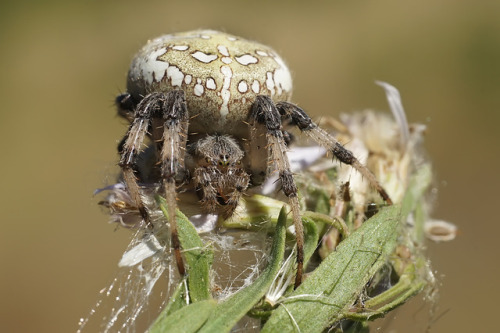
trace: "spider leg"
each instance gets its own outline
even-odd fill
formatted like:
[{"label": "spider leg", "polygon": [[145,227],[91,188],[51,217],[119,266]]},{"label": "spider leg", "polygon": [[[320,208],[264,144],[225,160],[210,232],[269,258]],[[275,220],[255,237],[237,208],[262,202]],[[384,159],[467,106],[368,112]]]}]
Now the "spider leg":
[{"label": "spider leg", "polygon": [[216,213],[221,215],[225,219],[231,217],[238,204],[243,192],[247,189],[249,182],[249,175],[241,168],[233,168],[226,174],[222,173],[215,167],[198,167],[194,173],[194,181],[196,186],[202,190],[202,196],[201,203],[204,211],[212,214]]},{"label": "spider leg", "polygon": [[247,188],[250,182],[250,178],[248,174],[241,168],[236,167],[229,170],[228,175],[225,179],[224,186],[229,189],[232,189],[227,198],[223,207],[222,213],[222,217],[226,219],[232,216],[244,192]]},{"label": "spider leg", "polygon": [[216,213],[220,214],[225,219],[231,217],[238,204],[241,197],[249,185],[250,177],[241,167],[229,167],[226,173],[222,173],[216,166],[197,167],[194,172],[194,182],[196,187],[202,190],[202,196],[201,203],[204,211],[212,214]]},{"label": "spider leg", "polygon": [[216,212],[217,208],[217,190],[212,184],[217,184],[220,177],[220,173],[216,167],[199,167],[194,170],[194,178],[193,176],[195,186],[202,190],[202,196],[201,203],[203,210],[207,212],[212,213]]},{"label": "spider leg", "polygon": [[[118,165],[121,167],[125,184],[132,199],[136,204],[143,220],[149,228],[152,228],[150,218],[143,201],[135,172],[137,158],[141,151],[153,117],[157,116],[159,108],[157,102],[158,94],[151,94],[143,98],[138,105],[134,114],[134,118],[126,135],[119,145],[119,150],[121,157]],[[120,98],[125,95],[120,95],[117,100]]]},{"label": "spider leg", "polygon": [[298,127],[301,131],[307,135],[320,145],[324,147],[329,151],[341,162],[350,165],[360,173],[380,195],[385,202],[390,205],[392,201],[386,191],[380,184],[374,175],[367,167],[360,163],[358,159],[354,156],[352,152],[344,148],[335,138],[313,122],[306,112],[299,107],[291,103],[285,102],[280,102],[276,105],[281,115],[291,118],[293,124]]},{"label": "spider leg", "polygon": [[136,105],[135,104],[130,93],[122,93],[115,98],[115,104],[117,107],[119,117],[120,116],[128,120],[132,123],[134,119],[134,114]]},{"label": "spider leg", "polygon": [[165,94],[161,101],[161,110],[164,122],[163,129],[163,136],[160,154],[161,168],[161,177],[163,181],[163,188],[167,204],[171,234],[171,241],[180,275],[185,275],[185,270],[183,260],[181,254],[181,247],[178,235],[176,216],[176,210],[177,206],[176,199],[176,176],[179,174],[180,168],[184,168],[184,158],[187,139],[188,121],[188,112],[184,92],[181,90],[174,90]]},{"label": "spider leg", "polygon": [[[186,144],[188,119],[187,109],[183,92],[177,90],[166,93],[152,93],[145,96],[137,106],[133,120],[125,137],[119,145],[121,156],[119,164],[122,170],[124,180],[130,195],[136,204],[143,219],[149,228],[153,228],[150,216],[144,204],[135,173],[136,163],[138,156],[141,152],[145,137],[150,129],[154,141],[158,141],[157,137],[161,134],[155,126],[163,118],[164,122],[163,140],[157,147],[161,147],[161,173],[169,215],[169,219],[171,231],[171,241],[180,275],[184,275],[185,271],[180,249],[180,244],[175,216],[176,212],[176,194],[175,177],[178,173],[180,165],[184,166],[184,148]],[[127,98],[125,93],[117,98],[118,110],[123,110],[123,99]]]},{"label": "spider leg", "polygon": [[297,270],[295,282],[295,289],[301,284],[303,271],[304,249],[303,251],[304,241],[303,228],[301,220],[299,203],[297,193],[297,188],[294,181],[290,167],[290,163],[286,154],[287,149],[282,129],[281,115],[269,96],[258,95],[252,107],[251,116],[255,127],[255,122],[265,125],[267,129],[266,137],[268,142],[269,155],[274,163],[275,167],[278,172],[284,194],[288,197],[295,229],[297,248]]}]

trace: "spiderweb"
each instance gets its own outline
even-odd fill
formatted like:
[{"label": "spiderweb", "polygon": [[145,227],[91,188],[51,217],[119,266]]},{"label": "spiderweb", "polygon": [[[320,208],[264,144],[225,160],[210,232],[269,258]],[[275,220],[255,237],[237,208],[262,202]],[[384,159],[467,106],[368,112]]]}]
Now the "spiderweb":
[{"label": "spiderweb", "polygon": [[[78,332],[145,332],[165,306],[180,280],[170,248],[161,246],[153,235],[140,229],[134,232],[131,241],[118,264],[119,268],[116,276],[107,287],[100,291],[99,298],[87,317],[80,319]],[[210,232],[201,235],[203,242],[214,250],[214,260],[211,273],[212,287],[212,296],[218,300],[223,300],[243,288],[251,284],[260,274],[261,269],[265,267],[269,250],[270,240],[265,233],[230,230],[216,233]],[[248,318],[241,322],[241,329],[247,331],[254,327],[259,327],[259,322]]]}]

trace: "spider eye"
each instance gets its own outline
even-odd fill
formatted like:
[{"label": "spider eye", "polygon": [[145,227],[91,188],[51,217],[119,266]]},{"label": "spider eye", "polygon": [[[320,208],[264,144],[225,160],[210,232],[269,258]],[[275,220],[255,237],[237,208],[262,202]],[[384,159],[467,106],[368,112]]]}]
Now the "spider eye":
[{"label": "spider eye", "polygon": [[229,156],[230,155],[219,155],[219,160],[218,162],[219,166],[225,166],[229,165],[229,160],[228,162]]}]

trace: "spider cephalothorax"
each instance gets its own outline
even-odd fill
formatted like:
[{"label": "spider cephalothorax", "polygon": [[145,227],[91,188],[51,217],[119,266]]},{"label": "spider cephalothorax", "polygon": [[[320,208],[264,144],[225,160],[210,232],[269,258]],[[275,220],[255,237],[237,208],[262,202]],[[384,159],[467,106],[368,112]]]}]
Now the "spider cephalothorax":
[{"label": "spider cephalothorax", "polygon": [[225,135],[209,135],[195,142],[189,150],[194,158],[196,167],[194,169],[193,179],[196,186],[201,193],[201,202],[205,211],[220,214],[225,218],[230,217],[234,211],[242,194],[247,188],[249,184],[249,176],[242,167],[242,161],[244,154],[235,139]]},{"label": "spider cephalothorax", "polygon": [[221,32],[204,30],[162,36],[148,42],[134,58],[128,75],[127,92],[117,97],[118,113],[132,122],[119,148],[124,181],[146,224],[150,224],[150,216],[143,201],[137,179],[137,161],[146,136],[150,137],[157,152],[158,178],[167,202],[172,241],[179,271],[183,275],[184,269],[177,232],[175,216],[177,186],[191,181],[200,193],[202,207],[209,213],[216,213],[226,218],[231,216],[241,196],[249,186],[261,183],[270,170],[277,172],[283,193],[288,197],[294,222],[297,242],[297,272],[295,286],[301,284],[303,265],[303,235],[297,191],[286,152],[288,136],[282,125],[284,120],[299,128],[302,132],[324,147],[342,162],[351,165],[362,174],[379,193],[386,202],[390,203],[389,197],[370,171],[363,165],[333,137],[316,125],[302,109],[289,102],[292,91],[291,75],[283,60],[269,47]]}]

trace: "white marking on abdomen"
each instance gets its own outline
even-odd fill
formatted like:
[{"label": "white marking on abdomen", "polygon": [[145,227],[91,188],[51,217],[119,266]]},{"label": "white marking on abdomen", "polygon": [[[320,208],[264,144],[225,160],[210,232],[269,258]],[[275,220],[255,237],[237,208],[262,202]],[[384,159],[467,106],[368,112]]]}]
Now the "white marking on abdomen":
[{"label": "white marking on abdomen", "polygon": [[217,59],[218,57],[217,55],[213,54],[207,54],[200,51],[196,51],[195,53],[191,54],[193,58],[194,58],[201,62],[205,63],[209,63]]},{"label": "white marking on abdomen", "polygon": [[252,91],[256,94],[258,94],[260,90],[260,85],[259,81],[255,80],[254,80],[252,84]]},{"label": "white marking on abdomen", "polygon": [[232,71],[230,67],[228,66],[222,66],[220,70],[224,77],[223,84],[221,91],[222,104],[220,108],[220,113],[223,118],[225,118],[229,112],[228,103],[230,99],[231,95],[230,90],[229,90],[231,82],[232,76]]},{"label": "white marking on abdomen", "polygon": [[216,84],[214,79],[212,78],[208,78],[206,81],[206,88],[208,89],[215,90],[216,88]]},{"label": "white marking on abdomen", "polygon": [[235,57],[236,61],[241,64],[247,66],[245,65],[253,64],[258,62],[258,59],[255,57],[249,54],[244,54],[244,55],[237,57]]},{"label": "white marking on abdomen", "polygon": [[248,86],[246,82],[242,80],[238,84],[238,90],[240,93],[244,93],[247,92],[248,88]]},{"label": "white marking on abdomen", "polygon": [[217,48],[220,53],[224,56],[228,57],[229,55],[229,53],[227,47],[223,45],[219,45]]},{"label": "white marking on abdomen", "polygon": [[203,86],[200,82],[202,81],[198,80],[198,82],[195,86],[194,89],[194,93],[196,96],[200,96],[202,95],[204,91],[204,87]]},{"label": "white marking on abdomen", "polygon": [[171,85],[174,86],[178,86],[180,87],[184,78],[184,74],[180,71],[178,67],[174,66],[169,66],[166,71],[167,75],[167,78],[171,80]]},{"label": "white marking on abdomen", "polygon": [[184,82],[189,85],[190,84],[192,80],[192,76],[188,74],[188,75],[185,76]]},{"label": "white marking on abdomen", "polygon": [[274,75],[274,81],[278,89],[278,94],[281,94],[283,89],[287,92],[291,92],[292,90],[292,79],[289,70],[285,64],[282,59],[276,56],[277,57],[273,57],[274,59],[280,67],[275,70]]},{"label": "white marking on abdomen", "polygon": [[271,95],[275,94],[274,93],[275,82],[274,82],[273,78],[273,74],[271,72],[267,72],[266,86],[269,91],[270,91]]},{"label": "white marking on abdomen", "polygon": [[184,51],[188,49],[190,47],[187,45],[176,45],[172,47],[173,50]]},{"label": "white marking on abdomen", "polygon": [[168,62],[161,61],[156,59],[166,53],[167,49],[165,48],[161,48],[157,50],[150,53],[144,57],[140,57],[136,58],[136,62],[133,67],[133,71],[136,76],[142,76],[145,81],[150,84],[154,81],[152,80],[161,81],[169,65]]}]

